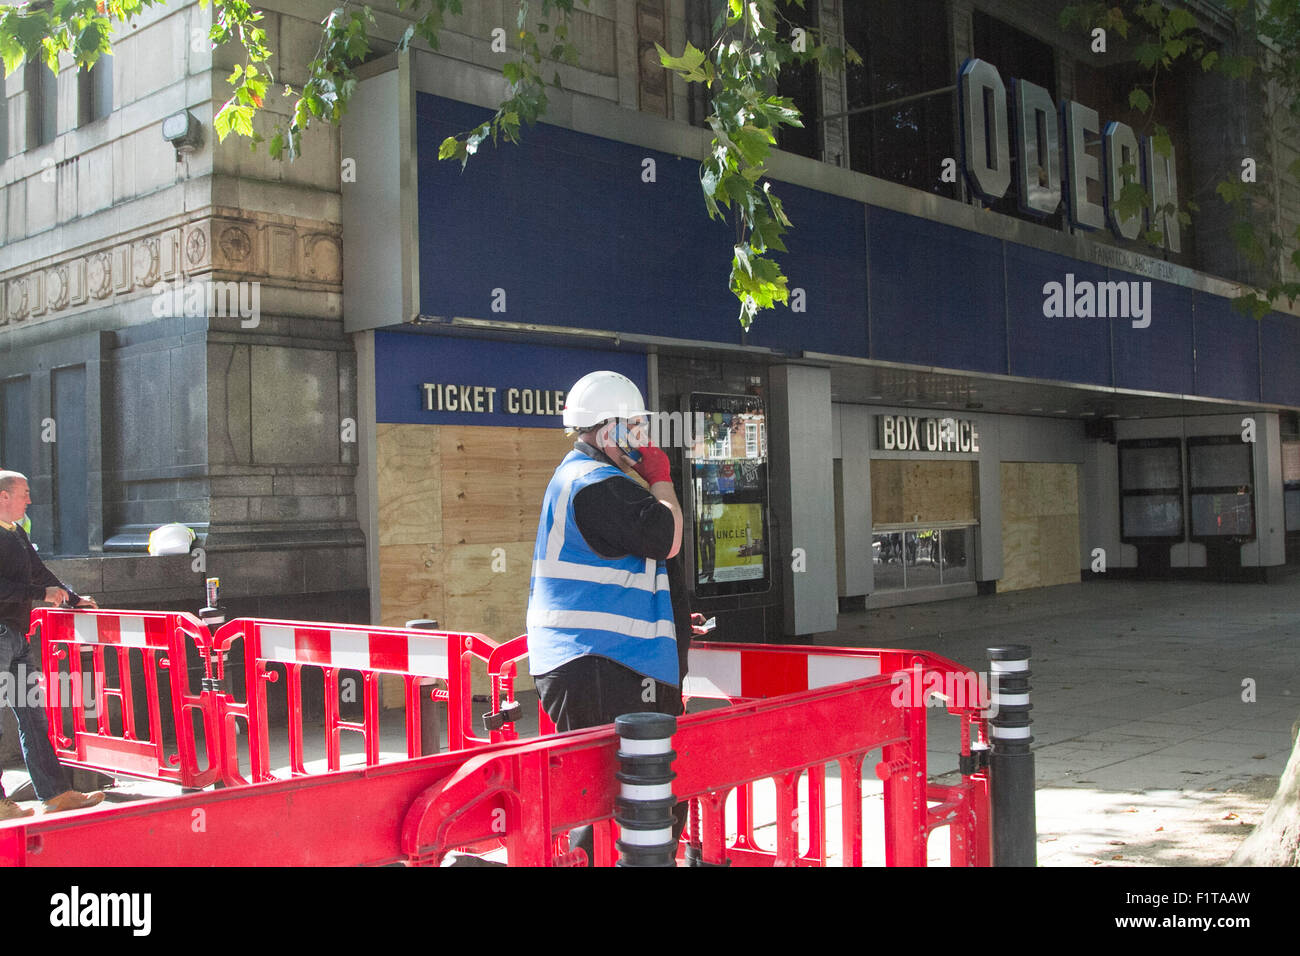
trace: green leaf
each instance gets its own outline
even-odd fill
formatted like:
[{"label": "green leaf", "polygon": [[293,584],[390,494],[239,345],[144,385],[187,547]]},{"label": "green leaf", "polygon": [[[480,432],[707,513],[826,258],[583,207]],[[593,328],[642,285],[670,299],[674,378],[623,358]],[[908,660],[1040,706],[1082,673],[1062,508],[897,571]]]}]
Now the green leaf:
[{"label": "green leaf", "polygon": [[1216,193],[1226,202],[1230,204],[1235,203],[1241,199],[1245,192],[1245,184],[1235,180],[1230,179],[1219,182],[1216,186]]},{"label": "green leaf", "polygon": [[753,272],[748,247],[744,245],[736,245],[734,248],[734,254],[733,269],[738,268],[748,276],[752,276]]},{"label": "green leaf", "polygon": [[661,64],[666,68],[675,71],[687,82],[705,82],[706,76],[703,66],[706,60],[706,54],[691,44],[687,43],[684,53],[677,57],[672,56],[660,45],[656,42],[655,46],[659,56]]},{"label": "green leaf", "polygon": [[706,197],[712,197],[716,194],[722,175],[722,168],[716,161],[707,160],[700,164],[700,183]]},{"label": "green leaf", "polygon": [[1196,17],[1187,10],[1181,7],[1175,7],[1169,11],[1167,21],[1168,29],[1172,31],[1174,35],[1197,29],[1198,25]]},{"label": "green leaf", "polygon": [[441,143],[439,148],[438,159],[443,160],[454,158],[462,158],[465,152],[463,144],[454,136],[448,136]]},{"label": "green leaf", "polygon": [[1148,41],[1137,45],[1134,51],[1135,55],[1139,62],[1144,68],[1149,70],[1162,60],[1165,54],[1164,47],[1160,44]]},{"label": "green leaf", "polygon": [[1130,107],[1144,113],[1150,110],[1151,106],[1151,98],[1144,90],[1138,89],[1133,89],[1129,95],[1129,103]]}]

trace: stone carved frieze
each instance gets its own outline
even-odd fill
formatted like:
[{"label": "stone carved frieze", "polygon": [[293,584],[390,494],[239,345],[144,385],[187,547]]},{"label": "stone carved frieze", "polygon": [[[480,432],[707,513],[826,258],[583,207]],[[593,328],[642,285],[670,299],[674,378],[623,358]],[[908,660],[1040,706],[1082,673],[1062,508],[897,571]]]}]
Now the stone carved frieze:
[{"label": "stone carved frieze", "polygon": [[67,306],[69,299],[69,268],[65,263],[47,271],[46,276],[47,300],[48,307],[52,310],[62,309]]},{"label": "stone carved frieze", "polygon": [[112,290],[112,273],[111,256],[105,252],[97,252],[88,257],[86,261],[87,287],[92,298],[101,299],[110,294]]},{"label": "stone carved frieze", "polygon": [[326,285],[336,292],[342,280],[341,228],[318,222],[274,221],[213,216],[124,241],[116,238],[77,256],[16,270],[0,277],[0,324],[56,315],[64,310],[100,304],[114,296],[135,296],[153,289],[158,282],[200,277],[215,270],[227,277],[247,276],[250,280]]}]

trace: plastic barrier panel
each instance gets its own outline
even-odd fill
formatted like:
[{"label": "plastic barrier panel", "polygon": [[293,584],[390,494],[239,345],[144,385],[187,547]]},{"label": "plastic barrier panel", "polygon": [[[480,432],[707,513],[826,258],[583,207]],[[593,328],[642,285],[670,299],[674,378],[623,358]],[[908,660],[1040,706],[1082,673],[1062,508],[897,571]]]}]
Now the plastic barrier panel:
[{"label": "plastic barrier panel", "polygon": [[[57,755],[64,764],[111,774],[120,774],[174,782],[186,787],[202,788],[216,780],[220,772],[217,725],[209,691],[208,649],[211,639],[207,628],[189,613],[41,608],[32,612],[29,642],[41,644],[50,738]],[[199,676],[197,692],[191,688],[190,660]],[[199,749],[206,751],[205,764],[199,764]],[[166,671],[166,679],[160,685],[158,671]]]},{"label": "plastic barrier panel", "polygon": [[[59,819],[14,820],[0,826],[0,863],[15,865],[255,865],[436,864],[453,848],[504,844],[511,865],[564,865],[578,854],[563,852],[567,831],[591,822],[606,833],[595,841],[595,864],[611,864],[612,821],[620,791],[617,734],[611,726],[518,742],[505,742],[393,764],[194,795]],[[704,865],[824,865],[832,858],[832,843],[818,835],[802,850],[800,828],[827,833],[827,802],[819,798],[803,813],[796,787],[799,778],[829,764],[840,772],[838,788],[818,777],[820,794],[839,794],[838,862],[847,866],[864,864],[864,829],[879,837],[888,865],[926,865],[926,838],[937,827],[950,826],[952,864],[985,866],[989,861],[988,798],[982,769],[964,774],[962,785],[945,788],[926,787],[926,711],[905,697],[899,705],[891,676],[883,675],[682,717],[673,738],[676,797],[700,802],[699,859]],[[769,779],[778,785],[772,850],[728,840],[727,797],[740,787]],[[877,773],[885,773],[883,811],[867,825],[861,791],[864,757],[880,749]],[[200,809],[206,820],[204,839],[195,839],[190,823]]]},{"label": "plastic barrier panel", "polygon": [[[322,680],[325,763],[330,772],[341,769],[343,732],[360,734],[366,766],[380,763],[380,675],[401,677],[405,715],[405,757],[420,757],[424,743],[420,716],[424,698],[446,701],[449,750],[459,750],[489,741],[471,735],[471,663],[475,658],[486,663],[497,644],[480,634],[280,620],[236,619],[222,626],[213,640],[213,672],[223,689],[215,698],[221,732],[224,778],[229,785],[274,780],[271,756],[272,725],[282,718],[268,709],[267,685],[285,677],[284,698],[288,766],[292,776],[306,775],[303,676]],[[233,652],[243,652],[243,701],[236,699],[229,662]],[[240,731],[246,734],[250,773],[246,779],[240,768]],[[345,704],[355,704],[360,719],[348,719],[343,713]],[[434,679],[446,682],[446,689],[429,690]],[[350,677],[339,679],[342,671],[357,671],[360,681]]]},{"label": "plastic barrier panel", "polygon": [[[691,700],[721,700],[733,704],[799,693],[874,677],[888,682],[890,705],[920,725],[912,730],[924,739],[926,732],[925,704],[935,698],[960,719],[960,756],[963,766],[973,767],[988,739],[982,717],[989,700],[988,690],[977,674],[957,663],[929,652],[893,649],[741,644],[696,641],[691,645],[683,696],[688,708]],[[721,844],[723,830],[735,836],[726,846],[729,859],[788,859],[793,866],[825,864],[827,820],[833,815],[827,792],[827,766],[818,764],[772,778],[763,785],[774,792],[775,816],[786,824],[776,828],[777,847],[764,849],[756,832],[771,824],[760,816],[753,781],[742,782],[720,796],[716,793],[692,803],[688,836],[694,855],[701,856],[706,842]],[[891,847],[900,861],[924,861],[929,831],[950,825],[950,854],[955,866],[968,859],[975,842],[972,828],[988,825],[969,801],[983,778],[951,787],[936,785],[901,792],[900,781],[926,781],[925,748],[913,755],[903,754],[891,744],[871,770],[883,784],[886,813],[909,815],[916,843]],[[863,752],[831,763],[845,790],[845,826],[861,828],[849,801],[861,801]],[[490,674],[500,675],[503,688],[513,679],[517,662],[527,656],[526,634],[497,647],[489,663]],[[800,804],[806,808],[805,848],[795,854],[802,835],[788,826]],[[539,728],[543,736],[555,730],[539,704]],[[845,852],[861,852],[860,828],[857,837],[844,839]],[[504,735],[492,739],[516,739],[512,724],[506,724]],[[598,831],[596,853],[602,857],[601,838]],[[562,863],[575,862],[561,853]]]}]

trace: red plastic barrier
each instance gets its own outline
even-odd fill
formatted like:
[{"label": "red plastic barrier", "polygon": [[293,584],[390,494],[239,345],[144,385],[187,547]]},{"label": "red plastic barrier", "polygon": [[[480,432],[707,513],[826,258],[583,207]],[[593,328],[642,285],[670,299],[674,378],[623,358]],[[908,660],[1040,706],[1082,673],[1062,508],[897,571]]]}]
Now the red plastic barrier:
[{"label": "red plastic barrier", "polygon": [[[932,696],[943,700],[948,711],[960,718],[960,755],[969,761],[973,742],[988,745],[983,712],[988,703],[988,690],[974,672],[951,660],[927,652],[894,649],[742,644],[696,641],[691,647],[682,698],[723,700],[733,704],[782,696],[872,678],[887,682],[890,704],[915,724],[909,732],[926,738],[925,701]],[[978,829],[988,826],[984,777],[969,777],[956,786],[916,783],[927,779],[925,747],[910,753],[888,744],[873,771],[884,782],[886,813],[912,820],[911,843],[890,845],[888,863],[914,866],[925,861],[927,836],[933,828],[949,824],[953,865],[987,865],[987,859],[972,858]],[[779,821],[777,857],[797,865],[824,865],[826,849],[827,791],[825,765],[816,765],[774,777]],[[734,841],[725,847],[729,859],[772,857],[760,846],[755,831],[763,825],[756,817],[753,781],[739,783],[734,789]],[[728,792],[703,798],[692,805],[688,838],[698,849],[721,846]],[[526,634],[498,646],[489,661],[489,672],[505,689],[512,686],[517,662],[527,656]],[[860,773],[864,753],[838,758],[837,766],[845,786],[845,807],[862,796]],[[800,839],[790,825],[799,802],[799,785],[805,774],[809,838],[806,853],[791,856]],[[540,734],[552,733],[555,727],[538,705]],[[861,840],[845,840],[846,853],[861,852]],[[512,725],[507,725],[500,739],[517,739]],[[911,789],[903,788],[900,781],[910,781]],[[928,810],[931,799],[939,805]]]},{"label": "red plastic barrier", "polygon": [[[511,865],[554,865],[572,861],[556,849],[571,828],[591,822],[609,833],[619,790],[616,733],[609,726],[526,741],[486,744],[471,752],[448,753],[395,764],[188,796],[60,819],[15,820],[0,826],[0,863],[23,865],[254,865],[437,864],[449,849],[504,841]],[[700,843],[705,862],[744,865],[824,865],[827,853],[799,853],[800,808],[793,789],[778,790],[775,852],[728,843],[724,809],[729,791],[768,778],[782,785],[831,762],[841,768],[843,864],[863,863],[861,776],[863,756],[879,747],[887,767],[882,830],[888,864],[925,865],[927,835],[938,826],[951,826],[953,865],[980,865],[989,863],[988,799],[983,772],[969,774],[957,788],[927,788],[924,773],[925,709],[905,699],[900,707],[891,676],[881,675],[682,717],[673,740],[676,796],[700,801],[706,813]],[[596,840],[596,865],[613,863],[608,839]],[[203,808],[206,839],[192,840],[193,813]],[[928,807],[926,799],[943,799],[941,806]]]},{"label": "red plastic barrier", "polygon": [[[960,755],[970,758],[973,727],[986,744],[982,712],[989,698],[977,675],[953,661],[924,652],[893,649],[701,643],[692,644],[683,694],[685,699],[720,699],[733,703],[802,692],[866,678],[888,681],[890,705],[907,715],[909,736],[924,741],[927,736],[925,701],[931,694],[945,700],[948,710],[960,718]],[[873,771],[884,784],[885,813],[896,825],[896,838],[886,845],[886,865],[924,865],[929,832],[949,824],[952,865],[989,865],[978,853],[977,831],[988,823],[986,782],[982,776],[967,777],[957,786],[927,784],[926,749],[888,743]],[[819,765],[773,777],[777,801],[777,860],[792,865],[825,865],[827,798],[825,766]],[[691,809],[690,840],[708,859],[772,856],[757,844],[754,789],[748,781],[735,788],[735,842],[724,846],[725,793],[705,796]],[[849,865],[861,865],[862,840],[849,838],[850,829],[860,833],[861,816],[848,808],[861,806],[861,766],[865,751],[837,759],[843,789],[845,854],[859,854]],[[809,845],[805,854],[797,854],[799,782],[807,774]],[[938,801],[939,807],[928,808],[928,800]]]},{"label": "red plastic barrier", "polygon": [[[495,647],[488,661],[488,673],[492,688],[491,711],[493,715],[501,714],[502,699],[513,702],[513,688],[517,673],[517,662],[528,656],[528,637],[524,634]],[[519,738],[515,722],[505,722],[501,729],[492,731],[490,735],[493,742],[514,740]],[[538,701],[537,711],[540,735],[555,733],[555,726]]]},{"label": "red plastic barrier", "polygon": [[[282,620],[236,619],[222,626],[213,640],[213,672],[219,683],[226,677],[226,658],[238,641],[243,643],[245,698],[241,703],[227,690],[214,695],[221,732],[224,780],[231,785],[249,783],[239,769],[239,738],[241,725],[247,731],[251,783],[273,780],[270,753],[271,721],[268,714],[266,684],[280,679],[272,665],[283,665],[287,678],[287,737],[291,775],[307,775],[304,760],[302,675],[304,668],[319,670],[323,676],[326,755],[329,771],[341,767],[341,734],[346,731],[362,735],[366,765],[379,764],[379,675],[400,675],[404,685],[407,757],[419,757],[422,749],[420,714],[421,684],[437,678],[448,682],[446,691],[434,690],[431,697],[447,701],[449,749],[460,750],[489,741],[471,735],[471,660],[487,661],[497,645],[481,634]],[[343,719],[340,708],[339,670],[360,671],[362,715],[360,722]]]},{"label": "red plastic barrier", "polygon": [[[41,643],[51,742],[62,763],[91,770],[175,782],[185,787],[202,788],[216,780],[220,772],[217,727],[207,688],[209,631],[199,620],[188,614],[173,612],[40,608],[32,612],[28,641]],[[191,644],[204,664],[203,688],[196,694],[190,691],[187,659]],[[206,765],[199,765],[198,747],[192,715],[196,711],[201,716]],[[143,686],[137,686],[130,666],[133,650],[141,661]],[[137,726],[136,703],[143,696],[147,728]],[[158,670],[167,670],[167,700],[161,699]],[[109,700],[117,701],[119,713],[116,723],[109,713]],[[71,707],[71,729],[64,729],[64,707]],[[115,664],[116,685],[110,683],[106,662]],[[87,689],[82,669],[89,665],[91,686]],[[169,738],[176,751],[169,753]]]}]

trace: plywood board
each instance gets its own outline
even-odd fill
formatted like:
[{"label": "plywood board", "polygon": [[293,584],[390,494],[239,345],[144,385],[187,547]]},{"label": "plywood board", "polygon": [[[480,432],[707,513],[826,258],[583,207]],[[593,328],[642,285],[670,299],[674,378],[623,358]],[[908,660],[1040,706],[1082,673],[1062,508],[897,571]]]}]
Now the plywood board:
[{"label": "plywood board", "polygon": [[1026,513],[1040,516],[1078,514],[1077,490],[1077,466],[1069,463],[1025,463],[1023,467],[1027,483]]},{"label": "plywood board", "polygon": [[441,473],[438,426],[382,423],[377,426],[377,468],[378,536],[380,545],[441,544],[442,529]]},{"label": "plywood board", "polygon": [[449,619],[458,629],[478,631],[501,643],[524,632],[534,541],[524,542],[499,542],[484,544],[453,546],[447,550],[444,579]]},{"label": "plywood board", "polygon": [[1040,586],[1049,586],[1068,583],[1077,583],[1080,579],[1079,536],[1079,525],[1077,515],[1062,515],[1039,517],[1039,537],[1041,557],[1040,566]]},{"label": "plywood board", "polygon": [[567,454],[573,450],[574,438],[564,434],[562,430],[549,428],[545,429],[521,428],[516,430],[520,457],[521,487],[529,494],[535,492],[539,500],[555,469]]},{"label": "plywood board", "polygon": [[1078,582],[1079,572],[1078,466],[1068,463],[1023,463],[1005,462],[1001,464],[1002,488],[1004,574],[997,586],[1000,591]]},{"label": "plywood board", "polygon": [[1029,504],[1028,478],[1025,472],[1025,464],[1016,462],[1001,462],[1000,470],[1002,515],[1004,520],[1028,516],[1033,514]]},{"label": "plywood board", "polygon": [[443,470],[442,494],[444,543],[449,546],[521,539],[520,451],[515,428],[443,426],[440,447]]},{"label": "plywood board", "polygon": [[440,450],[443,469],[442,491],[444,544],[451,545],[528,540],[535,538],[543,494],[556,466],[572,447],[572,441],[556,429],[442,426]]},{"label": "plywood board", "polygon": [[903,520],[911,521],[916,514],[921,522],[934,521],[975,520],[973,463],[966,461],[908,461],[903,464]]},{"label": "plywood board", "polygon": [[1041,579],[1040,552],[1040,521],[1035,517],[1007,519],[1004,512],[1002,528],[1003,574],[996,587],[999,592],[1029,588],[1039,586]]},{"label": "plywood board", "polygon": [[445,603],[443,580],[443,554],[438,548],[427,545],[389,545],[379,547],[379,564],[381,611],[380,626],[403,626],[408,619],[431,618],[446,624]]},{"label": "plywood board", "polygon": [[[871,517],[873,525],[898,523],[911,519],[909,514],[905,519],[903,509],[903,477],[902,468],[904,461],[877,459],[870,462],[872,512]],[[853,494],[853,489],[846,487],[845,494]]]}]

